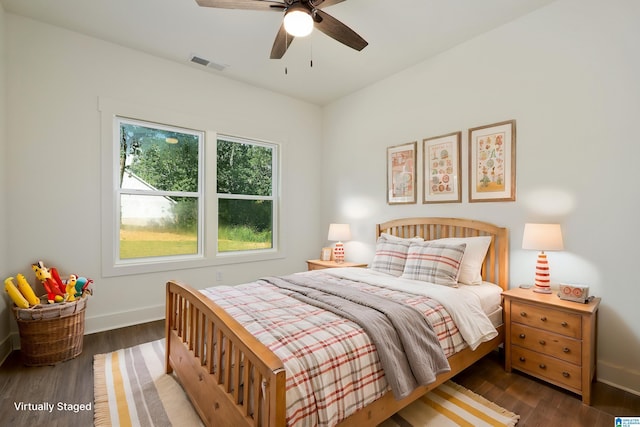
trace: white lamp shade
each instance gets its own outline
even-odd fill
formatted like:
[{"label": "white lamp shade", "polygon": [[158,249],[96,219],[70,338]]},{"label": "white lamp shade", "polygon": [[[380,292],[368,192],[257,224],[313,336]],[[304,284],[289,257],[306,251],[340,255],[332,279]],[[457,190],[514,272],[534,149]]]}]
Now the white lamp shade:
[{"label": "white lamp shade", "polygon": [[351,239],[351,235],[350,228],[349,224],[330,224],[328,235],[328,241],[346,241]]},{"label": "white lamp shade", "polygon": [[314,24],[313,19],[307,10],[302,7],[298,8],[292,8],[285,14],[283,24],[286,32],[295,37],[303,37],[307,36],[312,32]]},{"label": "white lamp shade", "polygon": [[563,239],[560,224],[540,224],[526,223],[524,229],[522,247],[523,249],[540,250],[542,251],[563,250]]}]

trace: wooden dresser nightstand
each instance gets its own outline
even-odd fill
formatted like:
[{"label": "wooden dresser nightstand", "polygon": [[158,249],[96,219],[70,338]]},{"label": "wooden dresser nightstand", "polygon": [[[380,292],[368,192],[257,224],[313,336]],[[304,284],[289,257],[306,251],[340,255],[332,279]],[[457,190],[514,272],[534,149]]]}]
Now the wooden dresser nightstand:
[{"label": "wooden dresser nightstand", "polygon": [[308,267],[308,271],[314,270],[318,270],[330,268],[356,267],[361,267],[359,268],[367,267],[367,263],[356,263],[348,262],[338,263],[334,261],[324,261],[316,259],[316,260],[306,260]]},{"label": "wooden dresser nightstand", "polygon": [[581,395],[583,403],[590,405],[591,399],[591,387],[596,367],[596,340],[597,312],[601,299],[597,297],[585,304],[562,300],[555,294],[538,294],[529,289],[515,288],[503,292],[505,316],[505,371],[516,369]]}]

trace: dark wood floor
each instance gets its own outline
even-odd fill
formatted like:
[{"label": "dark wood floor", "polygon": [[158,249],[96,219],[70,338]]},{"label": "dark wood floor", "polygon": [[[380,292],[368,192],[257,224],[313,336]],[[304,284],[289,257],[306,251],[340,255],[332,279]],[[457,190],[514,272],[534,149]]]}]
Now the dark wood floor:
[{"label": "dark wood floor", "polygon": [[518,426],[532,427],[537,426],[549,427],[553,426],[574,427],[595,426],[614,427],[614,416],[640,416],[640,396],[632,394],[596,381],[593,385],[591,406],[583,405],[579,396],[519,372],[508,373],[504,372],[504,358],[499,352],[494,352],[452,379],[457,383],[481,395],[501,406],[521,416]]},{"label": "dark wood floor", "polygon": [[130,327],[88,335],[84,336],[83,351],[77,358],[54,366],[36,367],[25,367],[21,362],[19,352],[13,352],[0,368],[0,426],[31,427],[41,426],[54,427],[81,427],[93,425],[93,410],[75,412],[54,409],[51,413],[15,409],[15,404],[22,402],[35,404],[45,402],[51,403],[56,406],[60,403],[77,404],[91,403],[93,408],[93,355],[104,353],[158,339],[164,337],[164,320]]},{"label": "dark wood floor", "polygon": [[[40,367],[24,367],[21,362],[19,352],[14,352],[0,368],[0,426],[46,426],[50,427],[93,426],[93,411],[72,412],[55,409],[50,413],[15,409],[18,402],[37,404],[47,402],[57,406],[58,402],[73,404],[93,403],[93,378],[92,371],[93,355],[107,352],[161,338],[164,334],[164,323],[160,321],[85,336],[83,353],[75,359],[54,366]],[[640,397],[600,383],[594,383],[593,406],[584,406],[578,396],[519,373],[505,373],[501,355],[496,351],[454,378],[455,382],[468,388],[507,409],[522,416],[517,426],[555,426],[572,427],[595,426],[612,427],[614,416],[640,416]]]}]

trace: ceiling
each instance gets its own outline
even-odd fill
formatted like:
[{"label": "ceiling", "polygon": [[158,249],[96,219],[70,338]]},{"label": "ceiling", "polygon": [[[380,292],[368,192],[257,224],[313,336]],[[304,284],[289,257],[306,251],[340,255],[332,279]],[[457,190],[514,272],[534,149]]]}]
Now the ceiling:
[{"label": "ceiling", "polygon": [[[370,43],[363,51],[357,53],[316,30],[309,37],[295,39],[281,60],[269,59],[272,44],[281,22],[282,14],[277,12],[204,8],[198,6],[195,0],[0,0],[6,12],[18,14],[198,68],[211,73],[241,81],[316,104],[323,105],[389,76],[476,36],[529,13],[555,0],[350,0],[328,7],[323,10],[346,24]],[[223,70],[195,64],[190,61],[193,55],[206,59],[217,65],[224,66]]]}]

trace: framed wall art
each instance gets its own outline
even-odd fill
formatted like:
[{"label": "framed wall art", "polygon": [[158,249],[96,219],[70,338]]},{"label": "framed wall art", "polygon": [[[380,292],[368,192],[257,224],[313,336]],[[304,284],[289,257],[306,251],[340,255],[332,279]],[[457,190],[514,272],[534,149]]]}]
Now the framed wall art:
[{"label": "framed wall art", "polygon": [[461,132],[456,132],[423,140],[423,166],[424,170],[423,177],[424,181],[423,186],[423,203],[457,203],[461,202],[461,190],[460,186],[461,182]]},{"label": "framed wall art", "polygon": [[516,124],[515,119],[498,123],[469,129],[469,202],[515,201],[516,189],[516,166],[515,161],[516,145]]},{"label": "framed wall art", "polygon": [[387,200],[388,204],[407,204],[416,203],[416,187],[417,181],[416,174],[417,142],[414,142],[393,146],[387,148]]}]

